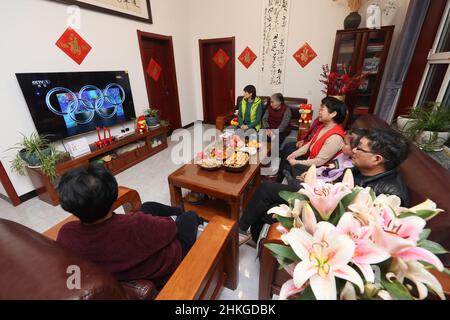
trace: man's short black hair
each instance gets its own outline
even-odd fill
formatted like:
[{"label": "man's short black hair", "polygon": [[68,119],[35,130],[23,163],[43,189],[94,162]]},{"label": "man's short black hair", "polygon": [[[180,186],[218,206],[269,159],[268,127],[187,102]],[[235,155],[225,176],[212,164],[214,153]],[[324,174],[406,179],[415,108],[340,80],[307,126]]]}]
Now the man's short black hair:
[{"label": "man's short black hair", "polygon": [[353,128],[346,131],[347,135],[355,135],[356,137],[357,138],[351,139],[351,146],[352,148],[356,148],[358,145],[361,138],[367,134],[367,129],[359,128]]},{"label": "man's short black hair", "polygon": [[384,159],[384,165],[386,170],[392,170],[396,168],[407,158],[409,151],[409,142],[403,135],[398,132],[391,129],[383,129],[375,128],[373,129],[368,129],[364,137],[369,140],[369,145],[373,153],[381,155]]},{"label": "man's short black hair", "polygon": [[71,213],[80,219],[83,223],[92,223],[102,219],[107,215],[118,196],[118,185],[116,180],[110,172],[101,165],[91,165],[88,167],[82,167],[74,169],[64,174],[61,179],[58,187],[58,191],[61,205],[63,209]]},{"label": "man's short black hair", "polygon": [[344,122],[348,108],[347,107],[343,102],[338,99],[334,97],[329,96],[322,99],[321,103],[326,106],[329,112],[331,113],[336,112],[336,116],[332,119],[335,123],[340,124]]},{"label": "man's short black hair", "polygon": [[252,94],[252,100],[256,98],[257,94],[256,96],[256,90],[255,86],[251,85],[247,85],[247,87],[246,85],[243,91],[248,93]]}]

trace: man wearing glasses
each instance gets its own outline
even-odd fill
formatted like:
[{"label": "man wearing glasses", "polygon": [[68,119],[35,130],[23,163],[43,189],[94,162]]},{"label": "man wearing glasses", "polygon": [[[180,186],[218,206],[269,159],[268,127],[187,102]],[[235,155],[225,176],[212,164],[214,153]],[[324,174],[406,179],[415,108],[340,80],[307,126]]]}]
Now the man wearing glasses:
[{"label": "man wearing glasses", "polygon": [[[408,206],[408,195],[405,183],[396,169],[406,158],[409,152],[409,143],[401,134],[393,130],[379,129],[368,129],[361,138],[358,145],[353,150],[352,161],[354,165],[353,172],[355,184],[364,187],[371,187],[376,194],[397,195],[401,200],[401,204],[404,208]],[[240,244],[247,242],[252,238],[256,241],[264,224],[274,222],[266,212],[271,208],[280,204],[287,203],[279,196],[279,192],[284,190],[294,192],[298,191],[298,187],[267,181],[262,184],[256,191],[239,222],[239,228],[241,235]],[[250,227],[250,233],[247,231]]]}]

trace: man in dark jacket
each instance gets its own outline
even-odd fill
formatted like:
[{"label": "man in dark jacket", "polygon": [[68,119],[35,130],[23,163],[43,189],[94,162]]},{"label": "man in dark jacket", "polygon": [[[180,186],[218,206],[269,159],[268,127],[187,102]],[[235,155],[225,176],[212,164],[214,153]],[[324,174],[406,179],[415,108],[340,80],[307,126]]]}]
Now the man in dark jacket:
[{"label": "man in dark jacket", "polygon": [[[409,145],[407,140],[399,133],[392,130],[380,129],[369,129],[361,138],[358,145],[353,150],[353,154],[352,161],[354,165],[353,172],[355,184],[362,187],[371,187],[377,195],[382,194],[395,195],[400,198],[403,206],[408,206],[408,195],[406,186],[396,169],[407,157],[409,150]],[[279,191],[286,191],[297,192],[300,186],[292,186],[268,181],[263,183],[256,191],[239,222],[239,227],[241,235],[241,239],[240,244],[244,243],[252,238],[256,241],[264,224],[274,222],[271,217],[267,215],[267,211],[271,208],[280,204],[287,203],[279,195]],[[246,231],[250,228],[251,234]]]}]

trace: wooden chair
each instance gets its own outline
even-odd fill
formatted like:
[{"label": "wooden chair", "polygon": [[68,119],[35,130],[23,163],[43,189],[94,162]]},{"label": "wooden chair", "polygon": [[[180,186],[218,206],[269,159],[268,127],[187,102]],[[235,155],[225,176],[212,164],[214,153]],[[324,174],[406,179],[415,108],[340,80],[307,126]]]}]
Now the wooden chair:
[{"label": "wooden chair", "polygon": [[[228,281],[235,269],[234,266],[239,261],[234,261],[232,252],[234,252],[236,244],[234,235],[237,234],[237,223],[229,219],[220,216],[216,216],[211,219],[201,235],[177,269],[156,297],[159,300],[191,300],[195,299],[210,300],[217,298],[223,286],[230,287]],[[123,206],[126,213],[132,210],[138,210],[141,205],[141,200],[139,195],[136,190],[124,187],[119,187],[119,196],[113,206],[113,210]],[[76,220],[76,217],[71,216],[66,219],[43,233],[43,234],[51,239],[55,240],[60,229],[67,222]]]}]

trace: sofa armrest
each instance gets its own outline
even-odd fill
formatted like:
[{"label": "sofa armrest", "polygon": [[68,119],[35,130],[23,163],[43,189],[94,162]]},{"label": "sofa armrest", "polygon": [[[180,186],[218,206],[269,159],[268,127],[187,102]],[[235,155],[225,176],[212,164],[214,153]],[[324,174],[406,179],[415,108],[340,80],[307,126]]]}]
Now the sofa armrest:
[{"label": "sofa armrest", "polygon": [[216,129],[220,131],[223,131],[225,127],[229,125],[234,116],[234,114],[229,114],[231,115],[226,115],[218,116],[216,119]]},{"label": "sofa armrest", "polygon": [[215,216],[208,224],[202,234],[160,292],[156,298],[158,300],[181,300],[214,299],[218,294],[227,277],[232,273],[238,258],[233,252],[237,251],[237,222],[220,216]]}]

